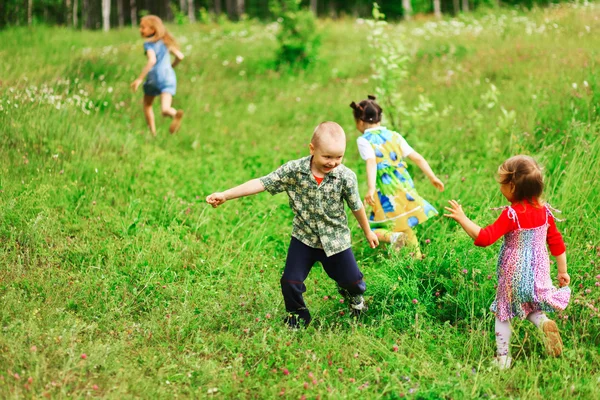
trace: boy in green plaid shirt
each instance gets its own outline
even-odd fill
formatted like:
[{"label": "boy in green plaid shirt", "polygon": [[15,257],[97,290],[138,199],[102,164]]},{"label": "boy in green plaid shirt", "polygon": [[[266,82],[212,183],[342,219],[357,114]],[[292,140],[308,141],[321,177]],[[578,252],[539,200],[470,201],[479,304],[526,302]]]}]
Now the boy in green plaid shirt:
[{"label": "boy in green plaid shirt", "polygon": [[345,134],[341,126],[333,122],[324,122],[315,129],[309,148],[310,156],[288,162],[267,176],[252,180],[224,192],[212,193],[205,200],[215,208],[228,200],[259,193],[266,190],[273,195],[284,191],[288,194],[290,206],[294,213],[292,237],[281,282],[281,286],[287,312],[286,323],[291,327],[307,326],[312,320],[302,295],[306,290],[304,282],[315,262],[319,261],[330,278],[336,281],[342,294],[348,302],[353,314],[358,315],[367,309],[363,297],[366,286],[351,249],[351,238],[344,206],[344,201],[348,204],[373,249],[378,245],[378,239],[371,230],[360,197],[355,173],[341,164],[346,148]]}]

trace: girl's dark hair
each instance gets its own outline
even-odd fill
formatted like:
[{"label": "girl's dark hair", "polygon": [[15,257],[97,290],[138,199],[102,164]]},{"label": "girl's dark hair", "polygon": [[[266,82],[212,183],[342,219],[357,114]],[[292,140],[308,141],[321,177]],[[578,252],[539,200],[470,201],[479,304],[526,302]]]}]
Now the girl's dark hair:
[{"label": "girl's dark hair", "polygon": [[517,155],[506,160],[498,169],[498,181],[502,184],[514,184],[514,190],[513,195],[515,201],[519,201],[528,200],[531,204],[539,202],[543,192],[544,186],[542,170],[535,160],[531,157],[523,155]]},{"label": "girl's dark hair", "polygon": [[375,96],[369,95],[367,100],[361,101],[358,105],[354,102],[351,103],[350,106],[353,110],[354,119],[363,121],[367,123],[372,124],[379,123],[381,120],[381,116],[383,112],[382,108],[375,102],[376,98]]}]

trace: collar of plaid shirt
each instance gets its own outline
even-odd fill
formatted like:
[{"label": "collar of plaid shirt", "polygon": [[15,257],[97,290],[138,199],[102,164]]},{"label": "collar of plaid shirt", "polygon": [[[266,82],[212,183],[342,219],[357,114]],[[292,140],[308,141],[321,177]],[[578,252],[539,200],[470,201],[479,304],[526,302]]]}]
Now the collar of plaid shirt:
[{"label": "collar of plaid shirt", "polygon": [[[301,168],[298,170],[302,173],[309,176],[311,178],[310,181],[316,183],[316,181],[312,178],[313,174],[311,169],[311,165],[313,156],[310,155],[303,158],[301,162]],[[340,174],[338,166],[331,171],[325,175],[324,179],[330,176],[333,178],[339,178]]]}]

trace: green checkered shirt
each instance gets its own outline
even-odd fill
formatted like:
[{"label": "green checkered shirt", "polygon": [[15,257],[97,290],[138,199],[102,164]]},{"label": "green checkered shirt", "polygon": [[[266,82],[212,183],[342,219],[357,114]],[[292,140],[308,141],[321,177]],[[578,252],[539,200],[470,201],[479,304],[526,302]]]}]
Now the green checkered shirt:
[{"label": "green checkered shirt", "polygon": [[259,179],[266,190],[273,195],[284,191],[288,194],[290,206],[294,213],[292,236],[308,246],[315,248],[322,248],[328,257],[350,248],[351,244],[351,236],[343,201],[345,200],[351,210],[356,211],[363,207],[359,194],[357,180],[355,173],[344,165],[340,165],[326,175],[319,186],[312,174],[310,167],[312,155],[296,160],[290,161],[268,175]]}]

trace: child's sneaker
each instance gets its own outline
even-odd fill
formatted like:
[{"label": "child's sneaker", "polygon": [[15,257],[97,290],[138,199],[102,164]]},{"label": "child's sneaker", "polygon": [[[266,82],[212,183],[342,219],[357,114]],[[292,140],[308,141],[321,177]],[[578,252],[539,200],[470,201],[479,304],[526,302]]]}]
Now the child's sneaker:
[{"label": "child's sneaker", "polygon": [[549,355],[556,357],[561,355],[563,347],[563,345],[558,328],[556,324],[553,320],[548,319],[543,323],[541,328],[544,335],[544,340],[547,351]]},{"label": "child's sneaker", "polygon": [[349,301],[349,305],[351,314],[356,317],[358,317],[365,313],[368,309],[368,307],[366,304],[362,295],[354,295],[356,296],[352,296],[348,299]]},{"label": "child's sneaker", "polygon": [[173,134],[177,132],[179,130],[183,116],[184,113],[183,110],[178,110],[170,125],[169,130],[170,133]]},{"label": "child's sneaker", "polygon": [[359,294],[355,295],[351,294],[345,289],[338,286],[338,291],[344,298],[345,302],[347,302],[350,309],[351,314],[357,317],[361,315],[368,310],[368,308],[364,300],[363,296]]},{"label": "child's sneaker", "polygon": [[492,363],[500,370],[505,370],[510,368],[512,363],[512,357],[508,356],[509,355],[505,355],[503,356],[498,356],[494,359]]}]

